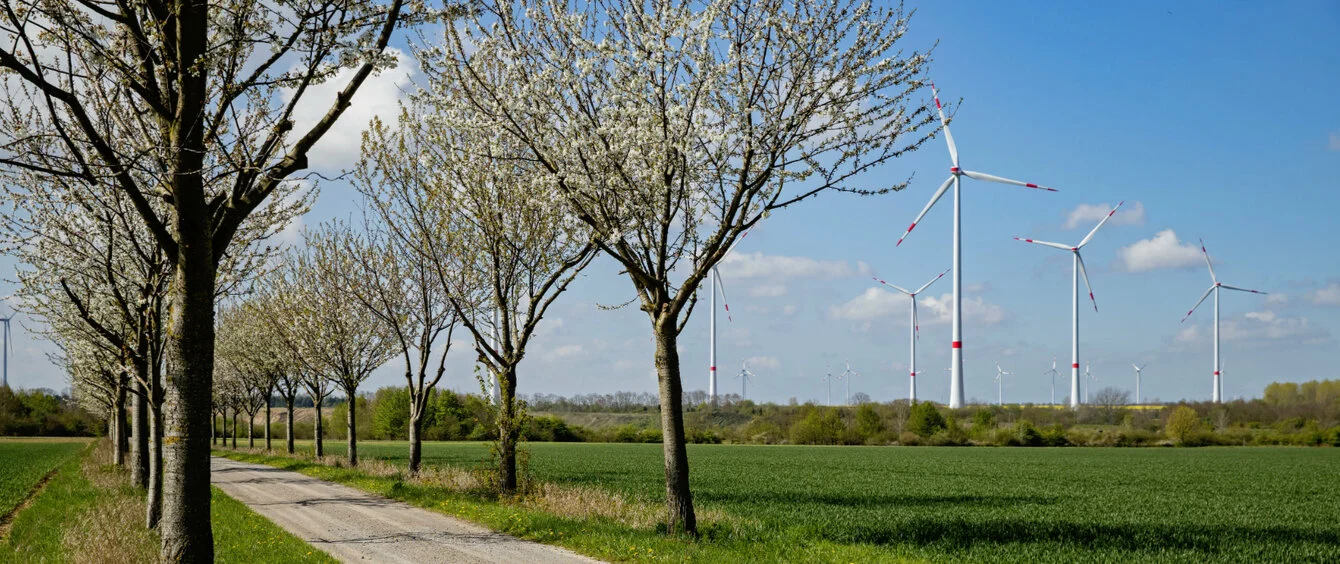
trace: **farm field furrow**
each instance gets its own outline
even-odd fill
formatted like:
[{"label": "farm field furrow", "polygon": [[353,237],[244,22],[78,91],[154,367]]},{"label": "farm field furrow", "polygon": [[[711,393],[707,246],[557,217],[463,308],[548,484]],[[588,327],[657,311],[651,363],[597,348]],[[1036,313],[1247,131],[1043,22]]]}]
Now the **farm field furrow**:
[{"label": "farm field furrow", "polygon": [[[783,555],[768,550],[776,545],[830,545],[876,556],[983,561],[1339,561],[1340,553],[1340,450],[1322,448],[1062,449],[902,447],[898,448],[690,445],[693,491],[700,511],[721,511],[745,524],[729,530],[704,530],[708,542],[753,543],[760,561]],[[531,471],[537,480],[602,487],[654,504],[664,499],[660,445],[530,443]],[[487,446],[476,443],[424,443],[424,463],[474,467],[487,455]],[[404,442],[360,442],[362,456],[404,462]],[[330,440],[327,453],[339,456],[343,446]]]}]

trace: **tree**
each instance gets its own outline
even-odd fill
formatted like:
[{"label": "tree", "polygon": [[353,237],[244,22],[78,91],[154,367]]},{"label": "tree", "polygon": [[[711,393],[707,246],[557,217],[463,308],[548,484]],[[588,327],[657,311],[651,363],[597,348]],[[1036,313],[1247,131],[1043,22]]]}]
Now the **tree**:
[{"label": "tree", "polygon": [[[357,435],[355,428],[357,388],[375,369],[387,362],[395,353],[396,339],[386,324],[368,319],[364,309],[348,302],[344,281],[333,273],[355,268],[353,255],[342,252],[340,226],[332,224],[303,234],[303,247],[286,252],[284,264],[267,279],[268,299],[275,299],[277,316],[267,320],[277,331],[303,366],[306,379],[324,378],[340,388],[348,400],[348,460],[351,465],[357,465]],[[315,403],[322,394],[319,385],[311,381],[307,385]]]},{"label": "tree", "polygon": [[1202,421],[1194,409],[1185,405],[1179,405],[1170,415],[1165,425],[1165,432],[1170,439],[1179,444],[1185,443],[1189,439],[1195,436],[1203,427]]},{"label": "tree", "polygon": [[872,404],[868,403],[861,403],[856,413],[856,430],[863,438],[872,439],[883,433],[885,429],[885,425],[883,420]]},{"label": "tree", "polygon": [[929,57],[897,51],[908,21],[901,9],[882,10],[860,0],[785,0],[762,5],[744,0],[697,2],[606,0],[577,5],[529,0],[485,0],[464,25],[447,28],[448,45],[423,53],[423,66],[434,90],[471,104],[470,111],[448,116],[458,127],[507,138],[525,150],[525,163],[562,195],[570,211],[591,229],[598,248],[621,265],[652,328],[660,393],[669,532],[696,533],[685,442],[677,339],[691,314],[701,282],[743,233],[770,213],[828,191],[885,193],[905,186],[896,182],[869,189],[857,187],[864,174],[923,144],[934,132],[932,113],[924,106],[908,107]]},{"label": "tree", "polygon": [[1093,404],[1099,408],[1103,415],[1104,422],[1107,424],[1115,424],[1119,419],[1119,412],[1122,408],[1130,403],[1130,392],[1112,387],[1107,387],[1095,392]]},{"label": "tree", "polygon": [[945,419],[934,404],[927,402],[918,402],[911,409],[906,426],[907,430],[921,437],[929,437],[948,427]]},{"label": "tree", "polygon": [[[423,229],[399,226],[396,222],[406,218],[395,212],[396,199],[379,200],[379,195],[391,196],[363,181],[356,184],[367,196],[367,205],[381,211],[365,218],[362,233],[356,233],[345,225],[336,223],[326,227],[319,252],[329,258],[319,264],[330,270],[323,273],[338,285],[340,291],[383,327],[404,364],[406,386],[409,393],[409,472],[419,472],[422,447],[421,434],[428,398],[445,373],[445,362],[459,317],[448,298],[448,290],[440,283],[438,270],[421,258],[418,248],[432,245],[434,233]],[[414,159],[418,157],[396,152],[394,158]],[[437,359],[433,360],[433,347],[440,349]],[[404,127],[416,127],[407,122]]]},{"label": "tree", "polygon": [[[213,550],[209,513],[209,420],[213,356],[213,313],[218,267],[244,220],[292,175],[307,167],[307,154],[350,104],[351,97],[377,66],[387,64],[386,46],[405,13],[403,0],[298,0],[254,1],[144,0],[123,2],[15,0],[5,2],[0,19],[0,66],[12,74],[5,84],[5,107],[32,114],[24,123],[3,123],[6,153],[0,164],[68,181],[74,190],[107,178],[133,202],[138,216],[161,246],[173,270],[168,295],[171,306],[165,351],[164,498],[161,557],[169,561],[211,561]],[[322,118],[300,129],[294,126],[294,111],[316,84],[330,79],[346,68],[354,69]],[[121,99],[137,109],[134,113],[105,111]]]},{"label": "tree", "polygon": [[[516,446],[523,423],[516,395],[519,363],[525,358],[529,342],[549,308],[596,255],[588,229],[566,212],[561,194],[528,163],[523,147],[489,132],[452,126],[472,108],[450,91],[429,91],[415,96],[403,109],[397,132],[375,122],[366,135],[356,183],[404,248],[418,250],[410,259],[426,265],[444,290],[442,294],[474,339],[477,356],[498,385],[499,482],[501,493],[511,495],[517,487]],[[411,459],[411,469],[417,468],[417,452]]]}]

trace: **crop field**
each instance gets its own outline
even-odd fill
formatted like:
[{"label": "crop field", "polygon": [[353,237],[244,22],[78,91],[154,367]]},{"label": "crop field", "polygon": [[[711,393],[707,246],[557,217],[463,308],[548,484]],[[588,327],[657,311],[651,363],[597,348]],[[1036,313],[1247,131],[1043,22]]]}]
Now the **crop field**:
[{"label": "crop field", "polygon": [[[1340,450],[1317,448],[1086,449],[968,448],[905,447],[901,448],[690,445],[693,487],[698,512],[719,511],[745,524],[724,531],[706,527],[700,549],[683,555],[695,560],[814,560],[1053,561],[1340,561]],[[650,503],[663,501],[662,455],[660,445],[529,443],[531,473],[540,480],[613,489]],[[487,446],[471,443],[425,443],[425,463],[475,467],[487,454]],[[361,442],[361,456],[404,461],[404,443]],[[342,444],[329,442],[330,454],[342,453]]]},{"label": "crop field", "polygon": [[26,497],[29,492],[43,477],[65,461],[78,454],[86,442],[63,440],[52,441],[26,440],[0,440],[0,517],[7,515]]}]

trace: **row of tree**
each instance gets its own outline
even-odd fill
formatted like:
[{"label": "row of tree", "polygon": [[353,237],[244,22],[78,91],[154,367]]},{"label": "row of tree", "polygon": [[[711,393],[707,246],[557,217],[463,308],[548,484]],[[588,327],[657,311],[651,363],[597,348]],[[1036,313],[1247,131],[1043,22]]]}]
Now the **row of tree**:
[{"label": "row of tree", "polygon": [[[9,249],[22,255],[25,307],[46,323],[79,390],[114,420],[130,397],[133,475],[150,490],[150,524],[158,524],[165,561],[212,561],[208,452],[215,401],[243,410],[255,390],[304,388],[315,400],[336,387],[352,398],[370,370],[396,356],[403,359],[414,422],[441,373],[452,327],[465,327],[496,387],[502,489],[515,487],[516,369],[546,309],[598,252],[620,265],[654,334],[670,532],[696,533],[687,459],[677,340],[697,302],[699,285],[737,239],[771,213],[828,191],[883,194],[907,185],[894,180],[864,187],[878,167],[924,144],[936,131],[932,112],[912,97],[922,87],[928,56],[900,48],[909,21],[903,11],[851,0],[656,2],[610,0],[574,5],[536,0],[476,2],[468,10],[399,0],[133,0],[124,2],[13,0],[0,12],[0,68],[6,69],[3,139]],[[308,206],[300,176],[314,147],[340,118],[370,74],[395,62],[387,47],[397,30],[446,17],[442,41],[415,50],[425,83],[402,108],[398,126],[373,122],[354,178],[367,203],[360,227],[331,223],[307,235],[304,247],[283,254],[262,242]],[[334,80],[338,91],[332,102],[311,100],[316,85]]]}]

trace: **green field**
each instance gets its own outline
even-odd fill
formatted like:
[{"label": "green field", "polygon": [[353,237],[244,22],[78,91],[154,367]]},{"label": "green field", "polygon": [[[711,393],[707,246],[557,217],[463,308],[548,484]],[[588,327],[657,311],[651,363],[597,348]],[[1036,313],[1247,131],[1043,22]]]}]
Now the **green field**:
[{"label": "green field", "polygon": [[57,442],[41,442],[25,440],[0,440],[0,518],[9,514],[28,494],[39,481],[63,462],[78,454],[84,446],[84,442],[67,441]]},{"label": "green field", "polygon": [[[715,511],[729,516],[733,526],[706,526],[703,540],[690,547],[652,541],[650,535],[634,534],[628,542],[647,545],[674,559],[847,561],[911,559],[945,561],[1224,561],[1257,562],[1340,561],[1340,449],[1308,448],[1098,449],[916,448],[690,445],[695,501],[700,512]],[[663,497],[660,445],[531,443],[531,467],[536,479],[560,483],[591,485],[624,492],[641,501],[658,504]],[[429,443],[424,446],[425,463],[476,467],[488,448],[472,443]],[[592,538],[564,543],[606,557],[641,559],[646,553],[610,551],[610,529],[540,521],[541,526],[570,526]],[[406,447],[403,443],[360,443],[360,456],[404,461]],[[510,527],[512,532],[537,538],[532,527]],[[339,455],[343,445],[331,441],[328,452]]]}]

